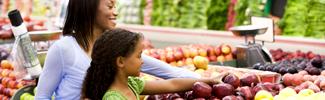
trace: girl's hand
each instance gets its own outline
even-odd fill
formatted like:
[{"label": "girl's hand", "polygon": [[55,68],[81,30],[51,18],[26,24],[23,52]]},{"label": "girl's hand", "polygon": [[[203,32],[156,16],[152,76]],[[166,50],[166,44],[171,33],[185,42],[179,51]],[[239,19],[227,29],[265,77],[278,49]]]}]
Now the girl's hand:
[{"label": "girl's hand", "polygon": [[229,72],[223,72],[218,75],[214,77],[212,77],[213,82],[212,83],[214,84],[223,83],[222,79],[227,75],[229,75]]}]

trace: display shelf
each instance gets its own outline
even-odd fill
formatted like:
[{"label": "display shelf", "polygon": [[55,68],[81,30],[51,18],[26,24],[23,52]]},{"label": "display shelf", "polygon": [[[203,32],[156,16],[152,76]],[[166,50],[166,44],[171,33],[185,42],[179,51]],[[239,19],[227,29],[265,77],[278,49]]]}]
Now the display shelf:
[{"label": "display shelf", "polygon": [[[226,43],[232,45],[237,45],[245,42],[243,38],[236,37],[229,31],[219,31],[192,29],[188,29],[172,28],[168,27],[146,26],[140,25],[122,24],[118,24],[118,27],[131,30],[136,32],[140,32],[144,34],[144,36],[145,36],[153,41],[161,42],[165,42],[181,44],[193,44],[201,43],[205,44],[218,45],[222,43]],[[272,49],[283,48],[283,50],[288,51],[293,51],[300,50],[305,52],[310,51],[312,51],[319,54],[325,54],[325,40],[317,39],[303,38],[293,37],[279,36],[275,36],[275,42],[273,43],[269,43],[265,42],[264,44],[268,49]]]}]

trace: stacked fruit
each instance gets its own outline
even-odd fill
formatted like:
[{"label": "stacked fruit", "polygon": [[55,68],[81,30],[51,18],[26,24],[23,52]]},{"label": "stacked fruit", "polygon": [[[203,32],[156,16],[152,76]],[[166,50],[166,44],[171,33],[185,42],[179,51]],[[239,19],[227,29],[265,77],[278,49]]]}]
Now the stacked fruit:
[{"label": "stacked fruit", "polygon": [[286,74],[282,77],[283,83],[283,84],[287,86],[291,86],[298,92],[303,89],[311,89],[315,91],[313,92],[318,92],[322,90],[325,90],[325,71],[323,71],[322,70],[321,75],[310,75],[305,71],[300,71],[299,73],[295,74]]},{"label": "stacked fruit", "polygon": [[[7,39],[12,38],[13,34],[11,29],[10,26],[11,25],[9,20],[8,18],[0,17],[0,39]],[[45,20],[36,20],[32,19],[28,16],[26,17],[23,18],[23,19],[26,24],[28,31],[44,30],[46,29],[44,25]]]},{"label": "stacked fruit", "polygon": [[316,93],[312,90],[310,89],[304,89],[298,92],[297,92],[293,89],[288,87],[281,90],[278,95],[273,96],[270,92],[262,90],[263,91],[260,91],[255,95],[254,100],[323,100],[325,98],[325,94],[324,92],[320,92]]},{"label": "stacked fruit", "polygon": [[258,63],[254,65],[253,66],[254,69],[277,72],[282,74],[289,73],[293,74],[298,72],[299,71],[304,70],[308,72],[309,74],[314,75],[319,75],[321,71],[325,69],[325,58],[321,58],[321,56],[317,55],[315,56],[311,60],[304,58],[296,58],[289,60],[283,60],[278,62],[274,64],[262,64]]},{"label": "stacked fruit", "polygon": [[198,82],[194,83],[194,84],[191,91],[189,91],[181,93],[173,93],[158,95],[152,95],[148,97],[148,100],[159,100],[163,99],[170,100],[193,100],[191,99],[200,100],[207,100],[205,99],[214,100],[222,99],[225,100],[249,100],[253,99],[255,95],[258,91],[263,90],[268,91],[275,95],[283,88],[283,85],[274,83],[260,83],[259,80],[258,76],[254,74],[245,74],[240,78],[237,76],[233,74],[229,74],[222,79],[222,83],[210,85],[207,84],[202,82]]},{"label": "stacked fruit", "polygon": [[1,81],[0,88],[0,99],[7,100],[9,100],[10,97],[13,96],[16,91],[26,85],[36,84],[35,83],[35,81],[25,80],[16,80],[16,74],[13,70],[14,67],[12,65],[8,60],[2,60],[1,63],[0,74],[1,72],[0,79],[0,83]]},{"label": "stacked fruit", "polygon": [[[210,61],[217,61],[222,62],[232,60],[234,59],[234,55],[233,55],[231,46],[226,44],[223,44],[219,46],[214,46],[199,44],[197,45],[191,45],[172,47],[168,47],[164,49],[147,49],[143,51],[144,53],[145,54],[166,62],[172,65],[173,66],[177,66],[192,65],[196,62],[194,61],[193,61],[196,56],[199,56],[203,57]],[[203,60],[200,57],[199,58],[199,60]]]},{"label": "stacked fruit", "polygon": [[301,52],[303,51],[298,50],[295,52],[286,52],[279,48],[279,49],[274,50],[272,49],[271,48],[270,52],[274,60],[275,61],[290,60],[294,58],[300,58],[311,59],[315,57],[315,56],[319,54],[316,54],[311,51],[305,52]]}]

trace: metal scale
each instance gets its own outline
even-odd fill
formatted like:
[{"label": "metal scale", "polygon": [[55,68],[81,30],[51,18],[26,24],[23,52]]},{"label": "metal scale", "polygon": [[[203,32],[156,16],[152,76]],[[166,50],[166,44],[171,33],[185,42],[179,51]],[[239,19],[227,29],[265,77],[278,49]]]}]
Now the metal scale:
[{"label": "metal scale", "polygon": [[[236,47],[237,51],[237,67],[252,67],[254,64],[259,63],[264,64],[268,62],[272,63],[272,56],[267,48],[264,47],[264,41],[262,41],[262,44],[256,43],[255,37],[258,35],[262,35],[262,34],[266,33],[266,32],[268,28],[272,29],[272,33],[273,37],[265,37],[268,38],[273,38],[274,41],[273,26],[273,20],[271,26],[271,27],[264,24],[265,25],[260,25],[256,24],[244,26],[238,26],[230,28],[230,30],[235,36],[244,37],[245,39],[245,43],[243,44],[241,44]],[[252,39],[250,42],[249,39]]]}]

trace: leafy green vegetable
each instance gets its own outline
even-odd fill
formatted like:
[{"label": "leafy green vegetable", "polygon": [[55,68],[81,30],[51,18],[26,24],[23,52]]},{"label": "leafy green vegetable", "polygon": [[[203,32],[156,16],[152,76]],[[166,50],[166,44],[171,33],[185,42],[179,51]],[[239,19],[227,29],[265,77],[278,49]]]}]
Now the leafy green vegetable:
[{"label": "leafy green vegetable", "polygon": [[227,21],[228,4],[229,5],[230,4],[230,0],[211,0],[209,7],[207,11],[207,25],[208,29],[217,30],[225,30],[225,25]]}]

